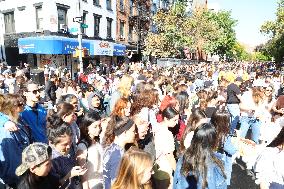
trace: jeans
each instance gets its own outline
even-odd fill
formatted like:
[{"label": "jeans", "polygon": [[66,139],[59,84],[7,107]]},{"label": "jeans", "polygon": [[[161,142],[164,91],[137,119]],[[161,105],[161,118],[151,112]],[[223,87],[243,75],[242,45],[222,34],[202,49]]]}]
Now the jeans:
[{"label": "jeans", "polygon": [[230,132],[231,134],[235,132],[234,131],[236,128],[240,118],[240,109],[239,104],[227,104],[227,107],[229,112],[231,116],[231,127]]},{"label": "jeans", "polygon": [[259,143],[260,131],[261,121],[257,119],[254,117],[243,116],[240,120],[241,124],[240,131],[240,137],[245,138],[248,130],[251,126],[252,132],[252,140],[257,144]]}]

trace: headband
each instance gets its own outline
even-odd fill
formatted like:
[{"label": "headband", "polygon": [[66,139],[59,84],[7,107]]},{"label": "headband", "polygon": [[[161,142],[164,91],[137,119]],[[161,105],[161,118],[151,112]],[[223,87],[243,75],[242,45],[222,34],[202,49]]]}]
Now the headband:
[{"label": "headband", "polygon": [[127,123],[121,127],[114,130],[114,132],[115,136],[119,136],[120,135],[125,131],[130,129],[134,123],[134,121],[130,119],[129,119]]}]

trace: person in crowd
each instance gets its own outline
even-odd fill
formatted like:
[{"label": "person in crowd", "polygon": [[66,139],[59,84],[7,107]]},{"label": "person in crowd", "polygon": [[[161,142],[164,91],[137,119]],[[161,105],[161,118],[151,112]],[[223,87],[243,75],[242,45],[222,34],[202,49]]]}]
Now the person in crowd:
[{"label": "person in crowd", "polygon": [[76,149],[76,145],[78,142],[80,138],[80,130],[76,122],[77,117],[76,116],[74,108],[75,107],[71,104],[63,102],[64,103],[60,103],[57,105],[56,112],[54,115],[54,116],[58,116],[60,118],[71,127],[72,135],[72,143],[75,149]]},{"label": "person in crowd", "polygon": [[83,189],[103,189],[104,184],[103,179],[103,167],[102,160],[103,150],[99,139],[99,135],[101,131],[101,117],[97,114],[93,114],[87,113],[79,124],[81,133],[81,139],[78,145],[77,153],[77,157],[78,165],[82,167],[88,167],[86,174],[81,177]]},{"label": "person in crowd", "polygon": [[155,130],[154,135],[154,139],[156,155],[156,163],[159,167],[159,170],[165,172],[167,176],[168,177],[162,180],[156,179],[155,180],[154,185],[156,185],[156,188],[171,188],[173,182],[172,181],[172,173],[175,169],[176,163],[174,156],[175,146],[174,137],[170,130],[169,129],[174,127],[178,124],[179,115],[178,113],[173,107],[169,106],[161,112],[161,116],[162,120],[159,124],[160,128]]},{"label": "person in crowd", "polygon": [[131,147],[123,156],[121,160],[120,166],[118,170],[117,177],[111,188],[112,189],[142,189],[140,188],[147,189],[151,189],[151,185],[150,180],[152,172],[153,162],[153,161],[150,154],[139,149],[135,147]]},{"label": "person in crowd", "polygon": [[15,174],[16,167],[20,164],[21,160],[21,154],[25,147],[29,145],[32,142],[29,130],[23,124],[19,118],[19,114],[23,109],[24,104],[24,100],[18,95],[12,94],[7,94],[5,96],[0,94],[0,156],[0,178],[7,186],[14,187],[18,184],[19,178]]},{"label": "person in crowd", "polygon": [[103,162],[103,171],[105,186],[106,189],[110,189],[112,183],[116,177],[117,176],[117,172],[120,161],[124,152],[125,145],[128,143],[133,143],[135,138],[135,129],[134,122],[133,120],[126,117],[122,117],[115,120],[115,119],[109,122],[104,138],[104,142],[103,143],[105,150],[104,149]]},{"label": "person in crowd", "polygon": [[97,92],[92,92],[94,93],[89,94],[88,98],[88,102],[89,112],[94,114],[98,114],[102,117],[105,117],[106,113],[104,107],[103,100],[103,96]]},{"label": "person in crowd", "polygon": [[113,111],[111,113],[111,117],[124,117],[124,116],[128,117],[130,116],[131,106],[132,104],[130,100],[126,98],[120,98],[115,105]]},{"label": "person in crowd", "polygon": [[273,120],[275,120],[276,122],[276,120],[284,115],[284,95],[280,95],[277,99],[275,103],[273,104],[272,108]]},{"label": "person in crowd", "polygon": [[194,110],[188,119],[187,124],[187,126],[184,132],[180,141],[179,152],[180,155],[184,153],[184,152],[191,144],[192,138],[194,134],[195,129],[200,125],[204,123],[208,122],[208,120],[205,113],[202,111],[198,109]]},{"label": "person in crowd", "polygon": [[20,176],[20,181],[16,189],[56,189],[60,187],[59,180],[51,174],[51,166],[52,168],[51,159],[52,149],[45,143],[36,142],[26,147],[22,153],[22,164],[17,167],[16,172],[17,175]]},{"label": "person in crowd", "polygon": [[84,175],[87,171],[87,167],[76,166],[76,157],[75,150],[72,144],[72,133],[70,125],[64,122],[60,118],[51,116],[47,120],[47,134],[50,145],[52,149],[52,167],[51,174],[57,178],[63,187],[68,188],[74,189],[80,186],[79,176]]},{"label": "person in crowd", "polygon": [[231,176],[232,170],[232,165],[233,161],[232,156],[237,152],[237,148],[233,145],[232,140],[232,136],[228,133],[230,133],[230,116],[229,111],[221,109],[217,109],[219,110],[215,111],[213,115],[212,114],[211,122],[215,127],[216,128],[217,140],[219,142],[217,151],[220,156],[220,158],[224,163],[224,168],[226,175],[227,184],[230,185]]},{"label": "person in crowd", "polygon": [[124,98],[129,98],[131,94],[131,88],[133,84],[134,81],[132,77],[128,75],[124,75],[121,79],[116,91],[113,92],[111,96],[111,98],[109,104],[109,112],[113,112],[112,111],[115,105],[118,100],[119,99],[123,97]]},{"label": "person in crowd", "polygon": [[259,143],[260,131],[261,121],[263,120],[265,109],[264,99],[263,88],[260,86],[254,86],[253,88],[242,95],[241,106],[240,104],[241,112],[242,116],[240,120],[241,125],[240,128],[240,137],[245,138],[247,134],[248,129],[251,127],[252,131],[252,135],[251,139],[257,144]]},{"label": "person in crowd", "polygon": [[233,133],[236,128],[239,121],[240,115],[240,106],[239,106],[241,98],[241,93],[240,88],[239,88],[242,82],[243,81],[241,77],[237,77],[235,80],[235,82],[231,83],[227,86],[227,100],[226,100],[228,111],[230,112],[231,118],[231,127],[230,132]]},{"label": "person in crowd", "polygon": [[255,164],[254,169],[256,173],[257,182],[260,186],[260,189],[280,189],[284,187],[284,169],[283,165],[284,153],[284,128],[283,126],[281,130],[279,133],[275,138],[261,153],[257,159]]},{"label": "person in crowd", "polygon": [[39,103],[40,97],[40,93],[38,85],[32,82],[28,82],[25,89],[23,94],[26,99],[26,105],[24,106],[24,110],[22,111],[20,116],[23,121],[28,125],[31,131],[32,139],[33,141],[47,143],[46,128],[46,120],[47,112]]},{"label": "person in crowd", "polygon": [[178,160],[176,170],[174,176],[173,189],[183,189],[187,188],[208,189],[214,188],[215,189],[227,189],[226,176],[223,163],[214,153],[215,150],[218,145],[217,135],[216,130],[212,124],[208,123],[204,123],[195,129],[194,134],[192,139],[192,143],[190,147],[186,150],[183,156]]},{"label": "person in crowd", "polygon": [[57,87],[55,81],[56,83],[57,77],[55,75],[51,75],[49,80],[47,82],[45,86],[45,93],[46,101],[49,101],[53,104],[51,105],[55,105],[56,99],[56,93]]}]

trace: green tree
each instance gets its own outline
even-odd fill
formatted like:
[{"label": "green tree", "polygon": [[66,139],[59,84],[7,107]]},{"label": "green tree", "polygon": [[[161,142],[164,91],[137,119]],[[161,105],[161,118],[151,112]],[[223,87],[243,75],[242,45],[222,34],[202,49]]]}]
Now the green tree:
[{"label": "green tree", "polygon": [[276,12],[276,20],[272,21],[267,21],[262,25],[260,30],[263,34],[267,35],[270,39],[268,41],[265,45],[263,50],[262,51],[263,54],[268,54],[274,57],[276,62],[282,62],[284,59],[284,0],[279,0],[278,5]]},{"label": "green tree", "polygon": [[237,22],[231,18],[231,13],[224,11],[217,12],[209,11],[205,9],[201,9],[190,13],[186,12],[186,5],[183,1],[179,1],[168,11],[160,11],[155,15],[153,19],[158,31],[157,33],[149,33],[146,39],[146,47],[143,54],[159,57],[177,57],[181,55],[184,48],[197,52],[198,58],[203,59],[204,52],[208,54],[217,54],[221,56],[232,54],[233,47],[236,42],[235,32],[233,28]]}]

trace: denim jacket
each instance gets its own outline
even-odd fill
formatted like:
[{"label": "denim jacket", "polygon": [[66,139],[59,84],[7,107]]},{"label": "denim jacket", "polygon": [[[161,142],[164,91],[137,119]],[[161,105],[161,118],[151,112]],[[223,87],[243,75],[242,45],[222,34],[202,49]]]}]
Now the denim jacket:
[{"label": "denim jacket", "polygon": [[47,137],[46,124],[46,120],[47,112],[41,105],[37,104],[36,109],[36,111],[34,111],[31,107],[26,105],[24,108],[24,110],[21,114],[21,117],[25,123],[27,123],[31,130],[31,132],[32,138],[34,142],[41,142],[46,143],[48,142]]},{"label": "denim jacket", "polygon": [[[192,173],[189,173],[187,177],[186,177],[181,173],[181,169],[183,160],[183,157],[178,160],[174,177],[173,185],[173,189],[202,189],[202,180],[201,175],[198,180],[195,179]],[[218,166],[212,163],[212,164],[208,166],[207,179],[208,185],[207,189],[227,189],[226,179],[224,178],[220,169]]]},{"label": "denim jacket", "polygon": [[29,134],[24,127],[20,124],[17,125],[19,129],[18,131],[12,132],[7,131],[4,127],[5,123],[10,120],[8,116],[2,113],[0,113],[0,171],[0,177],[4,182],[5,183],[9,185],[13,185],[17,183],[18,182],[18,178],[15,174],[15,169],[16,171],[17,166],[19,166],[21,162],[21,158],[23,149],[30,144]]},{"label": "denim jacket", "polygon": [[232,162],[233,164],[232,156],[237,152],[237,148],[234,145],[231,140],[232,138],[231,136],[227,136],[224,141],[223,148],[221,151],[216,153],[216,156],[224,162],[224,168],[226,175],[227,184],[230,185],[231,176],[232,170]]}]

